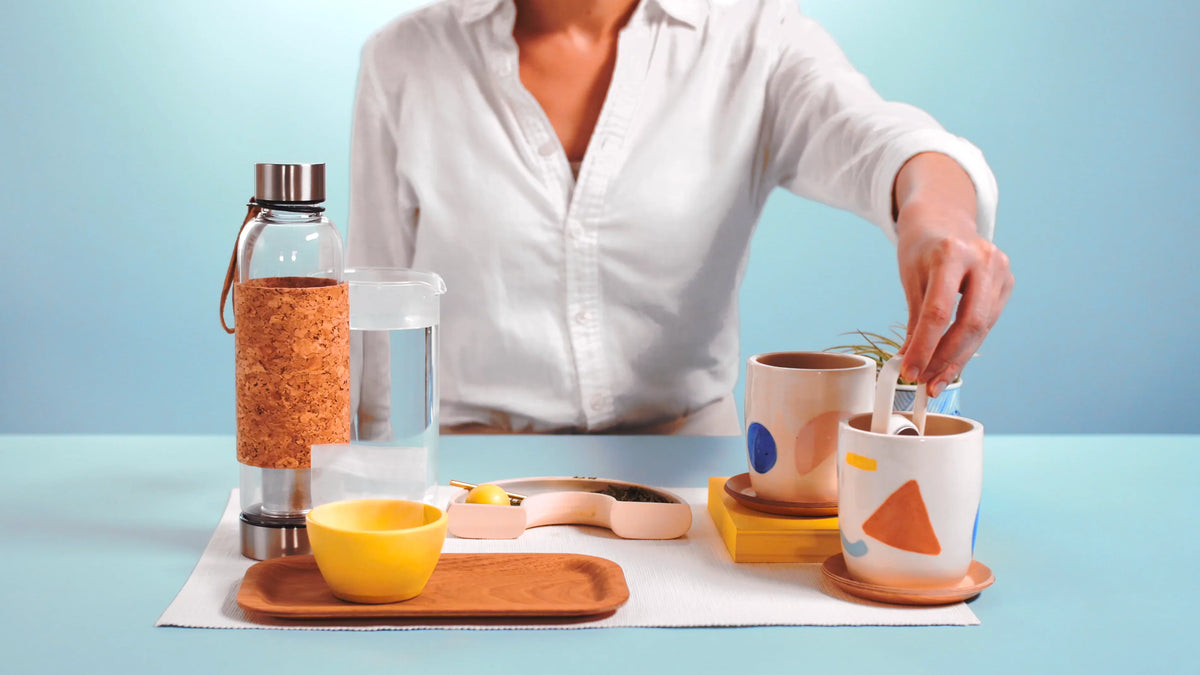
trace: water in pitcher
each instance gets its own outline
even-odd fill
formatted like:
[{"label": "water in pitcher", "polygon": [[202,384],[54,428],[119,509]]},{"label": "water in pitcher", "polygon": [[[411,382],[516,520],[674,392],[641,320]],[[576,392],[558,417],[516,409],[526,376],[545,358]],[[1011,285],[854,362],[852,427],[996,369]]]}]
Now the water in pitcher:
[{"label": "water in pitcher", "polygon": [[353,442],[394,450],[389,456],[391,467],[413,466],[406,456],[419,456],[425,468],[416,475],[399,475],[381,466],[377,479],[393,483],[397,481],[430,487],[436,484],[436,462],[439,432],[439,394],[437,380],[439,297],[446,289],[437,275],[397,269],[362,268],[345,271],[350,287],[351,367],[351,437]]},{"label": "water in pitcher", "polygon": [[423,327],[371,330],[351,328],[352,345],[361,346],[362,370],[357,414],[352,417],[352,438],[356,441],[422,446],[429,442],[431,434],[436,434],[439,425],[435,367],[436,361],[437,326],[431,325]]}]

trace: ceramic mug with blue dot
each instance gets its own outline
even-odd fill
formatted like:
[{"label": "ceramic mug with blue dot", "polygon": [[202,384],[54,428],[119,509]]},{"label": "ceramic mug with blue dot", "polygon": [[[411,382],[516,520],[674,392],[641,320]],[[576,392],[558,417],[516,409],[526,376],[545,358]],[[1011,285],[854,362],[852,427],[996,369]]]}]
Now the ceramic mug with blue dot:
[{"label": "ceramic mug with blue dot", "polygon": [[774,352],[748,358],[745,397],[746,442],[750,482],[757,496],[763,499],[794,504],[831,505],[837,502],[837,442],[839,421],[854,414],[870,411],[872,407],[876,368],[874,361],[862,356],[819,352]]}]

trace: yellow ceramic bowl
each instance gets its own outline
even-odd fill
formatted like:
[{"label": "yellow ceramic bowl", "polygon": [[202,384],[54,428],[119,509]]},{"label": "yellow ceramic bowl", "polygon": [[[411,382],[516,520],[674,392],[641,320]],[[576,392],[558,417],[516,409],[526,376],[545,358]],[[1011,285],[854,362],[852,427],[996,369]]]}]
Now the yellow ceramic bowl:
[{"label": "yellow ceramic bowl", "polygon": [[410,599],[420,594],[431,576],[438,561],[447,530],[447,515],[438,508],[418,502],[392,499],[364,499],[327,503],[312,509],[307,516],[308,537],[320,572],[335,596],[347,601],[363,603],[387,603]]}]

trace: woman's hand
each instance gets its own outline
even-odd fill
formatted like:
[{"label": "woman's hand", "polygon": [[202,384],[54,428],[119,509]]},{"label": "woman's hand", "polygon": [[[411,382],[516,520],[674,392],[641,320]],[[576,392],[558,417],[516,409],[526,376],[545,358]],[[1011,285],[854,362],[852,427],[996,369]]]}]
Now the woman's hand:
[{"label": "woman's hand", "polygon": [[909,313],[901,374],[905,380],[926,383],[929,396],[936,396],[961,373],[1001,314],[1015,284],[1006,254],[977,233],[975,189],[966,173],[948,156],[925,152],[910,159],[898,173],[895,185],[899,272],[907,301]]}]

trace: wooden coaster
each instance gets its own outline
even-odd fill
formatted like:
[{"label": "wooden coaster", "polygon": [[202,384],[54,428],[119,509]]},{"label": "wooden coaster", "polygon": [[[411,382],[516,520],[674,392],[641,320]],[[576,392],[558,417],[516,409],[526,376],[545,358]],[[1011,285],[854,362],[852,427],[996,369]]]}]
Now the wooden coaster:
[{"label": "wooden coaster", "polygon": [[911,589],[878,585],[855,580],[849,573],[842,553],[838,553],[825,561],[822,566],[822,574],[833,583],[847,593],[866,599],[884,603],[908,605],[941,605],[954,603],[972,598],[994,583],[995,579],[990,569],[985,565],[977,561],[972,561],[967,576],[956,585],[940,588]]},{"label": "wooden coaster", "polygon": [[273,617],[295,619],[419,618],[576,617],[608,615],[628,600],[629,594],[622,569],[614,561],[592,556],[569,554],[514,553],[510,554],[443,554],[423,593],[407,601],[384,604],[357,604],[337,599],[323,579],[312,555],[277,558],[256,564],[246,572],[237,596],[238,605],[246,610]]},{"label": "wooden coaster", "polygon": [[837,501],[808,503],[800,502],[786,502],[766,499],[758,496],[751,485],[748,472],[729,477],[724,488],[727,494],[740,504],[752,510],[779,515],[815,517],[837,516]]}]

